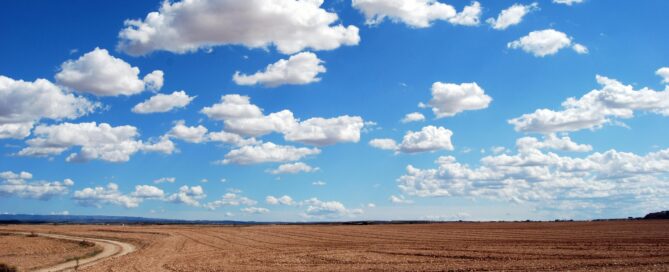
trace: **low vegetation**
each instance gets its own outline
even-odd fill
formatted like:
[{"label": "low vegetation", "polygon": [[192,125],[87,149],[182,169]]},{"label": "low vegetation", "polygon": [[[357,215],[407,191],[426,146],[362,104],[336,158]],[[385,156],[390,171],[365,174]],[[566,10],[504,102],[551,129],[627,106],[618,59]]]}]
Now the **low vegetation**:
[{"label": "low vegetation", "polygon": [[16,267],[12,266],[2,263],[0,263],[0,272],[16,272],[18,271]]}]

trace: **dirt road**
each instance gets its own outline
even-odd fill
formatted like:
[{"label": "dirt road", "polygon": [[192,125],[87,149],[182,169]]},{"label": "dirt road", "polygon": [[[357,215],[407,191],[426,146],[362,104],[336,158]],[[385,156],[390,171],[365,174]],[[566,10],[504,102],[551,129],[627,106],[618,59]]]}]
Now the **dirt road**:
[{"label": "dirt road", "polygon": [[110,240],[63,235],[57,234],[37,233],[37,235],[51,238],[76,241],[86,240],[94,243],[102,249],[101,252],[88,258],[82,259],[78,262],[75,260],[63,263],[50,267],[34,270],[36,272],[73,271],[77,265],[81,268],[91,266],[107,258],[121,256],[134,252],[136,247],[128,243]]}]

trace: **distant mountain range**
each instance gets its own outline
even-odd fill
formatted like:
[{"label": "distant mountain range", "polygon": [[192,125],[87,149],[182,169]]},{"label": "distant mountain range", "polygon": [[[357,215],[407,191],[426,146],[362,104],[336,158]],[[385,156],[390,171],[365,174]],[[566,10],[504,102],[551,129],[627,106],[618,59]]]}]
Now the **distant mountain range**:
[{"label": "distant mountain range", "polygon": [[[0,214],[0,224],[43,224],[47,223],[54,224],[209,224],[242,225],[265,224],[354,224],[358,225],[367,224],[405,224],[432,223],[435,221],[417,220],[372,221],[327,222],[268,222],[246,221],[222,220],[185,220],[167,219],[139,217],[117,216],[79,215],[40,215],[18,214]],[[626,219],[638,220],[657,219],[669,219],[669,211],[662,211],[660,212],[650,213],[643,217],[636,218],[630,217]],[[599,219],[596,221],[607,220],[621,220],[619,219]]]}]

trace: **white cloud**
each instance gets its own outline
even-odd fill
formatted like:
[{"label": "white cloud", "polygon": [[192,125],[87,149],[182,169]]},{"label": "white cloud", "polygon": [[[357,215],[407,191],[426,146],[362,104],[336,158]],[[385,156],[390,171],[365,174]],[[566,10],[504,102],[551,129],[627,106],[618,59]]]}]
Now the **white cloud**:
[{"label": "white cloud", "polygon": [[334,144],[340,142],[358,142],[360,138],[360,133],[365,124],[363,119],[358,116],[350,116],[346,115],[332,118],[311,118],[304,121],[295,118],[290,110],[284,110],[267,115],[263,114],[262,109],[250,102],[250,97],[234,94],[222,96],[221,102],[202,109],[202,113],[215,120],[224,121],[225,131],[248,136],[260,136],[274,132],[283,134],[285,140],[321,146]]},{"label": "white cloud", "polygon": [[270,210],[266,208],[256,207],[249,207],[240,209],[242,212],[249,214],[261,214],[268,213]]},{"label": "white cloud", "polygon": [[573,4],[576,4],[581,3],[585,0],[553,0],[553,3],[562,4],[570,6]]},{"label": "white cloud", "polygon": [[164,2],[158,11],[150,12],[144,20],[125,20],[126,28],[120,31],[118,49],[131,55],[143,55],[156,50],[162,50],[178,53],[183,53],[221,45],[242,45],[252,48],[266,48],[273,45],[282,53],[291,54],[310,48],[316,50],[328,50],[335,49],[343,45],[355,45],[359,43],[358,27],[352,26],[334,25],[338,20],[338,16],[321,8],[322,0],[250,0],[246,1],[228,0],[192,0],[177,2]]},{"label": "white cloud", "polygon": [[264,71],[259,71],[252,75],[246,75],[236,71],[233,77],[233,81],[239,85],[253,85],[260,84],[267,87],[275,87],[288,84],[299,85],[303,85],[320,81],[318,74],[326,72],[326,68],[322,65],[323,61],[318,58],[315,53],[307,52],[303,52],[290,56],[288,60],[283,59],[267,66]]},{"label": "white cloud", "polygon": [[530,53],[537,57],[543,57],[555,54],[562,49],[571,46],[573,50],[580,54],[584,54],[588,53],[588,49],[584,45],[576,43],[572,47],[572,38],[568,36],[564,33],[553,29],[545,29],[547,30],[533,31],[527,35],[507,44],[507,48],[515,49],[519,48],[526,52]]},{"label": "white cloud", "polygon": [[497,18],[489,18],[486,22],[490,24],[494,29],[499,30],[503,30],[511,26],[519,24],[522,20],[524,16],[531,12],[537,10],[539,7],[537,2],[527,5],[515,4],[510,7],[506,9],[501,11]]},{"label": "white cloud", "polygon": [[642,156],[630,153],[613,150],[592,153],[584,157],[576,157],[562,156],[535,148],[520,145],[517,154],[512,155],[504,154],[484,157],[480,161],[480,166],[473,168],[458,162],[454,157],[448,156],[441,157],[435,162],[438,167],[434,169],[420,169],[407,165],[407,173],[398,179],[398,187],[408,195],[423,197],[457,196],[503,200],[515,202],[530,202],[540,207],[558,207],[565,203],[581,202],[622,208],[639,207],[647,203],[656,203],[669,193],[669,186],[666,182],[669,172],[669,149],[652,152]]},{"label": "white cloud", "polygon": [[405,134],[401,143],[397,144],[394,140],[385,138],[381,139],[373,139],[368,143],[373,147],[384,150],[393,150],[398,153],[415,153],[433,151],[445,149],[446,150],[453,150],[454,148],[451,141],[452,131],[449,130],[442,127],[426,126],[419,131],[409,131]]},{"label": "white cloud", "polygon": [[365,126],[362,117],[345,115],[333,118],[322,118],[318,117],[308,119],[299,123],[294,127],[282,131],[285,140],[321,146],[330,145],[341,142],[350,142],[357,143],[360,138],[361,129]]},{"label": "white cloud", "polygon": [[566,136],[562,137],[558,137],[554,134],[550,134],[546,136],[545,135],[543,141],[540,141],[536,138],[532,137],[524,137],[517,140],[516,143],[518,150],[526,151],[534,149],[550,149],[563,151],[578,152],[589,152],[593,149],[591,145],[581,144],[576,143],[572,141],[570,137]]},{"label": "white cloud", "polygon": [[317,148],[311,148],[277,145],[270,142],[260,144],[244,146],[230,151],[222,162],[224,164],[254,164],[270,162],[286,162],[299,160],[306,156],[319,154],[321,151]]},{"label": "white cloud", "polygon": [[162,199],[165,195],[164,191],[161,189],[157,187],[148,185],[139,185],[135,186],[135,191],[130,195],[137,198],[146,199]]},{"label": "white cloud", "polygon": [[261,142],[253,138],[244,138],[237,134],[231,133],[224,131],[218,132],[211,132],[206,135],[208,141],[218,142],[230,144],[238,146],[241,146],[258,144]]},{"label": "white cloud", "polygon": [[410,200],[405,198],[405,196],[401,195],[395,196],[397,195],[391,195],[389,198],[390,201],[395,204],[411,204],[414,202]]},{"label": "white cloud", "polygon": [[254,200],[247,197],[242,196],[235,193],[230,192],[222,196],[221,199],[208,203],[204,206],[210,210],[214,210],[222,206],[238,206],[242,205],[245,206],[249,206],[256,205],[257,201]]},{"label": "white cloud", "polygon": [[563,110],[557,111],[546,109],[539,109],[534,112],[509,120],[510,124],[514,125],[515,131],[536,132],[547,134],[558,132],[566,132],[599,128],[606,124],[615,122],[615,118],[628,119],[634,116],[635,111],[650,112],[669,117],[669,90],[661,91],[656,91],[646,88],[636,90],[630,85],[624,85],[617,80],[597,75],[597,82],[603,87],[591,91],[578,99],[570,98],[562,103]]},{"label": "white cloud", "polygon": [[450,117],[467,110],[478,110],[487,108],[492,100],[490,96],[486,95],[483,89],[476,83],[465,83],[459,84],[436,82],[432,85],[431,94],[432,92],[432,99],[428,102],[437,118]]},{"label": "white cloud", "polygon": [[0,172],[0,196],[12,196],[24,198],[47,200],[53,197],[67,194],[69,188],[75,184],[71,179],[66,179],[61,182],[57,181],[50,182],[46,181],[30,181],[33,177],[31,173],[25,172],[16,173],[9,171]]},{"label": "white cloud", "polygon": [[148,99],[147,100],[136,105],[132,108],[132,112],[137,113],[143,114],[154,113],[159,113],[168,112],[177,108],[182,108],[187,106],[196,96],[191,97],[187,95],[185,91],[176,91],[171,94],[157,94]]},{"label": "white cloud", "polygon": [[399,146],[399,151],[406,153],[411,153],[431,151],[442,149],[449,150],[453,150],[453,146],[451,142],[452,131],[449,130],[442,127],[427,126],[416,132],[411,131],[407,132]]},{"label": "white cloud", "polygon": [[47,80],[43,79],[38,79],[33,82],[28,82],[14,79],[0,75],[0,139],[9,138],[21,139],[29,136],[34,124],[43,119],[61,120],[66,119],[75,119],[90,113],[94,111],[100,104],[90,102],[84,98],[64,91],[59,87]]},{"label": "white cloud", "polygon": [[201,125],[190,127],[186,126],[184,120],[180,120],[176,122],[174,127],[168,132],[168,137],[180,139],[188,142],[195,143],[200,143],[206,140],[206,136],[208,129]]},{"label": "white cloud", "polygon": [[202,187],[198,185],[199,186],[189,186],[185,185],[180,187],[178,192],[171,195],[165,198],[165,201],[176,203],[182,203],[187,205],[196,207],[200,207],[201,205],[199,201],[200,200],[206,197],[206,195]]},{"label": "white cloud", "polygon": [[316,198],[312,198],[302,202],[301,205],[306,206],[306,210],[304,215],[307,217],[326,218],[340,217],[349,216],[353,216],[358,215],[364,212],[360,209],[347,209],[341,202],[335,201],[322,201]]},{"label": "white cloud", "polygon": [[385,150],[397,150],[398,146],[395,140],[387,138],[376,138],[378,139],[374,139],[370,140],[369,145],[375,148]]},{"label": "white cloud", "polygon": [[401,122],[404,123],[416,122],[423,121],[425,120],[425,116],[422,114],[418,112],[413,112],[405,115]]},{"label": "white cloud", "polygon": [[282,174],[296,174],[301,172],[308,173],[314,172],[319,170],[319,168],[317,167],[313,167],[309,165],[302,162],[298,162],[294,163],[289,163],[280,165],[277,169],[274,169],[268,172],[275,175]]},{"label": "white cloud", "polygon": [[577,43],[575,43],[572,47],[573,50],[579,54],[587,54],[589,53],[589,49],[585,46],[581,44]]},{"label": "white cloud", "polygon": [[318,181],[312,182],[312,185],[317,186],[325,186],[326,184],[326,182],[320,180]]},{"label": "white cloud", "polygon": [[468,25],[478,25],[481,12],[481,8],[479,3],[475,1],[469,6],[465,7],[462,12],[457,13],[454,7],[450,5],[431,0],[406,0],[402,1],[392,0],[352,0],[352,6],[363,13],[366,19],[366,24],[373,25],[379,24],[387,18],[395,22],[401,22],[412,27],[419,28],[429,27],[433,21],[440,20],[447,21],[453,24]]},{"label": "white cloud", "polygon": [[176,180],[176,178],[172,177],[164,177],[157,179],[153,181],[153,182],[157,184],[164,183],[174,183]]},{"label": "white cloud", "polygon": [[77,201],[80,205],[87,206],[94,206],[99,208],[105,204],[109,204],[121,206],[128,208],[133,208],[138,207],[142,200],[141,198],[125,195],[122,194],[118,189],[118,185],[114,183],[110,183],[105,187],[86,188],[74,192],[73,199]]},{"label": "white cloud", "polygon": [[19,151],[17,155],[26,156],[43,156],[58,155],[75,146],[81,147],[78,153],[72,153],[65,159],[69,162],[87,161],[97,159],[113,162],[124,162],[129,160],[131,155],[139,151],[152,152],[172,153],[175,147],[163,139],[158,143],[145,145],[142,141],[135,139],[138,135],[137,129],[132,126],[121,126],[113,127],[108,124],[91,122],[75,124],[71,123],[64,123],[50,126],[42,125],[35,128],[34,132],[36,136],[26,141],[28,146]]},{"label": "white cloud", "polygon": [[138,77],[140,72],[139,68],[134,67],[122,60],[111,56],[106,49],[95,48],[94,50],[85,54],[76,60],[68,60],[61,65],[61,69],[55,76],[58,83],[62,85],[83,93],[89,93],[98,96],[116,96],[123,95],[127,96],[140,93],[147,89],[153,90],[157,90],[162,87],[163,79],[163,72],[158,70],[148,74],[143,80]]},{"label": "white cloud", "polygon": [[662,82],[665,83],[669,84],[669,67],[662,67],[656,71],[656,75],[657,75],[663,78]]},{"label": "white cloud", "polygon": [[294,205],[295,203],[293,199],[289,196],[285,195],[280,197],[268,196],[266,198],[266,203],[272,205],[288,205],[286,206]]}]

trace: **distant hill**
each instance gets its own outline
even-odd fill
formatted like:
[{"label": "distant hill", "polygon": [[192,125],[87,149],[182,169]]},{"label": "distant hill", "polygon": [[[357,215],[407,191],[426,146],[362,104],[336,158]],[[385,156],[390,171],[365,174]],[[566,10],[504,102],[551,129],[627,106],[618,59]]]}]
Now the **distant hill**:
[{"label": "distant hill", "polygon": [[659,211],[661,212],[656,212],[647,214],[644,218],[645,219],[669,219],[669,211]]}]

